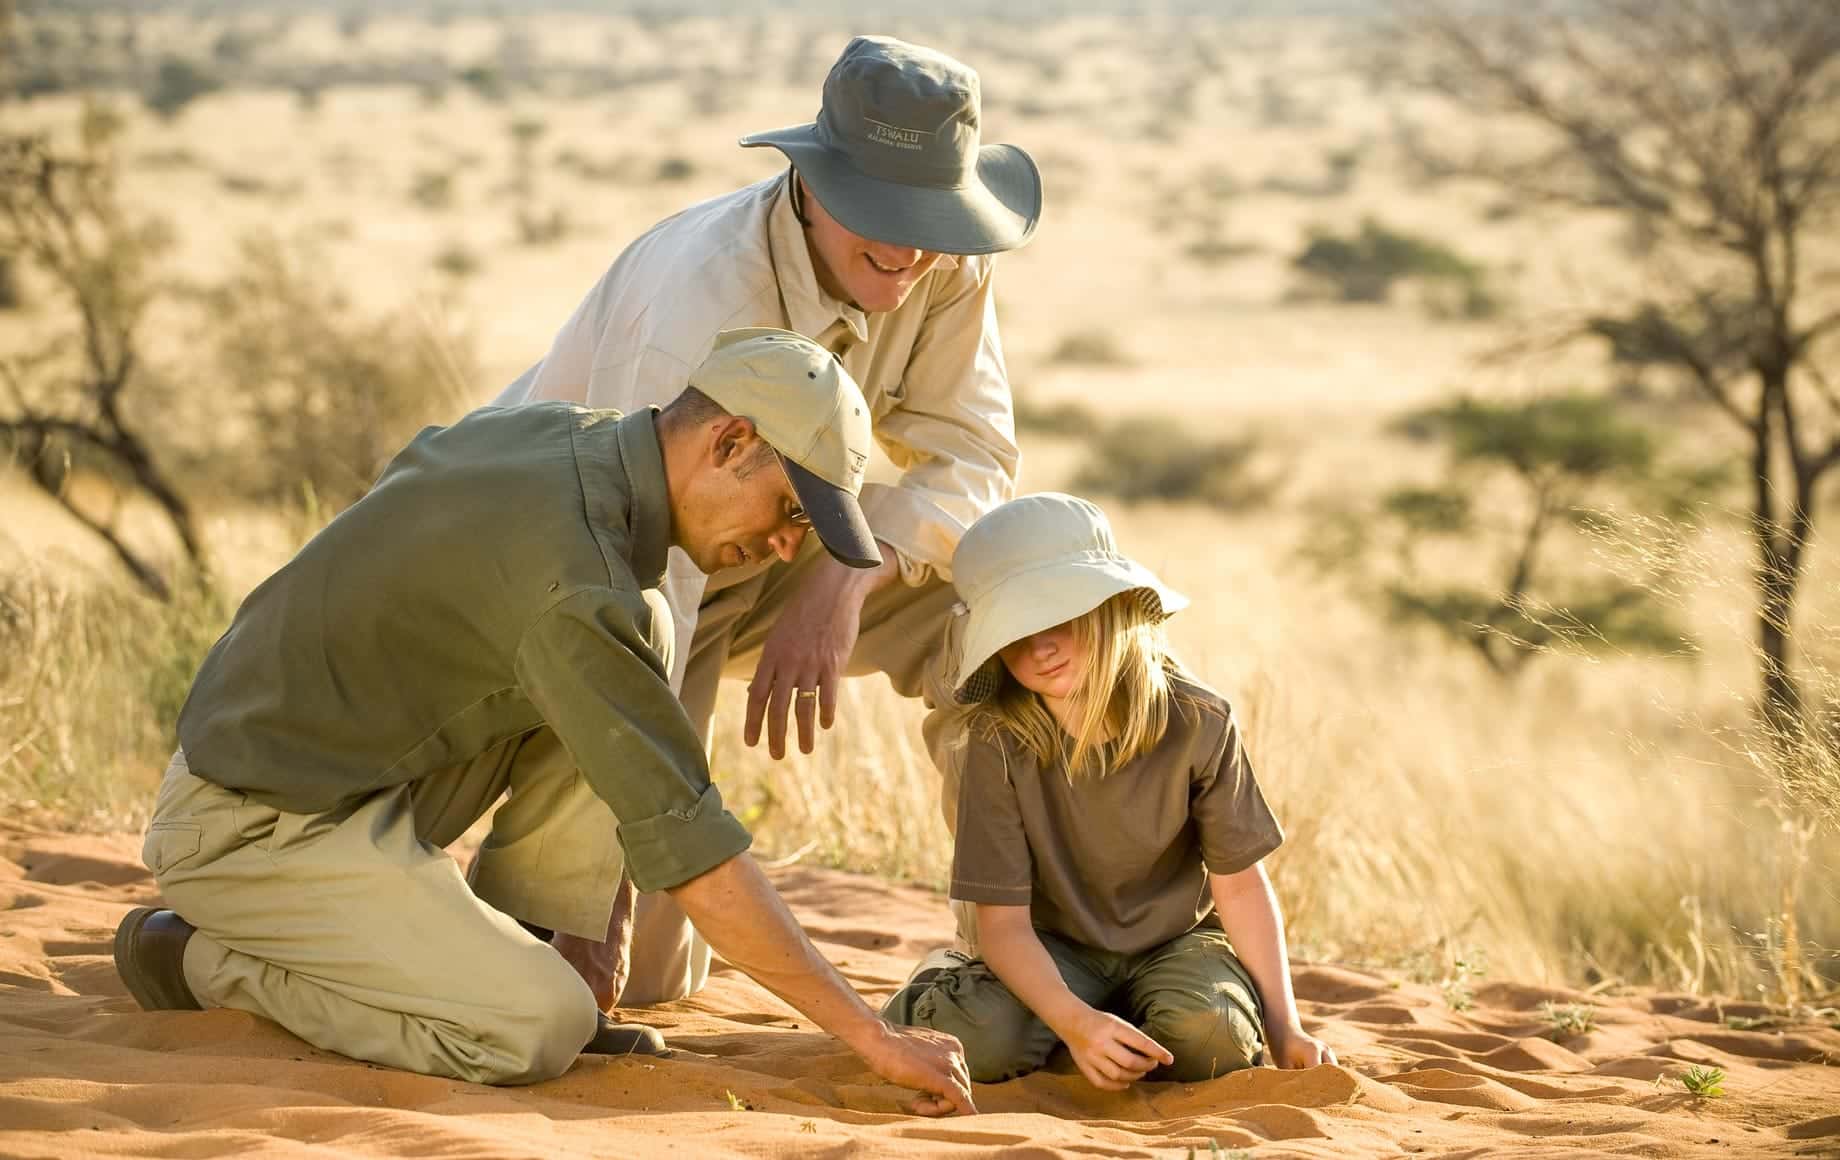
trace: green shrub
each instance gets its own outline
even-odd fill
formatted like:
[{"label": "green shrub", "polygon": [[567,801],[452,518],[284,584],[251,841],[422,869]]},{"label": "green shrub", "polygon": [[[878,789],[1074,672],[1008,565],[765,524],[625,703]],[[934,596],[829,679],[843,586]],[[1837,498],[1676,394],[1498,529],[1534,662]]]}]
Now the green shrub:
[{"label": "green shrub", "polygon": [[1163,416],[1127,419],[1092,437],[1090,453],[1070,485],[1073,492],[1114,496],[1127,502],[1198,502],[1229,511],[1256,507],[1269,499],[1276,486],[1272,480],[1252,478],[1248,471],[1260,445],[1254,436],[1215,441],[1195,435],[1190,424]]},{"label": "green shrub", "polygon": [[434,258],[433,264],[436,270],[446,276],[458,280],[469,278],[478,272],[481,264],[476,254],[459,242],[447,244]]},{"label": "green shrub", "polygon": [[1037,405],[1027,396],[1017,394],[1014,399],[1014,412],[1018,429],[1053,436],[1079,438],[1094,436],[1102,430],[1104,424],[1090,409],[1079,403],[1067,401],[1050,404]]},{"label": "green shrub", "polygon": [[1541,1014],[1548,1024],[1555,1040],[1562,1042],[1567,1039],[1589,1034],[1595,1029],[1596,1009],[1588,1004],[1562,1005],[1547,1001],[1541,1004]]},{"label": "green shrub", "polygon": [[634,158],[629,154],[622,154],[599,160],[574,149],[565,149],[556,154],[553,162],[556,168],[583,181],[607,183],[623,183],[632,180],[634,168]]},{"label": "green shrub", "polygon": [[1726,1076],[1725,1072],[1717,1067],[1692,1064],[1682,1073],[1676,1077],[1688,1093],[1700,1100],[1722,1098],[1725,1094],[1723,1086]]},{"label": "green shrub", "polygon": [[1188,258],[1204,265],[1213,266],[1258,253],[1261,247],[1254,243],[1234,241],[1214,233],[1210,233],[1184,247],[1183,252]]},{"label": "green shrub", "polygon": [[194,100],[221,87],[220,81],[213,75],[186,59],[168,56],[162,60],[157,69],[153,86],[144,98],[146,106],[163,119],[172,119]]},{"label": "green shrub", "polygon": [[1435,313],[1468,318],[1489,316],[1498,306],[1485,287],[1485,270],[1440,243],[1390,229],[1368,218],[1353,236],[1340,236],[1324,231],[1315,231],[1292,265],[1313,282],[1329,287],[1342,302],[1375,303],[1388,301],[1396,284],[1410,278],[1432,286],[1430,305]]},{"label": "green shrub", "polygon": [[245,496],[269,501],[295,498],[305,484],[334,512],[362,495],[387,461],[416,430],[430,422],[447,421],[466,407],[473,373],[471,347],[463,336],[439,332],[407,313],[372,318],[355,311],[325,271],[329,266],[312,246],[289,246],[270,236],[244,240],[232,276],[206,294],[209,350],[216,381],[239,385],[228,399],[222,426],[234,440],[235,455],[227,448],[213,460],[222,484]]},{"label": "green shrub", "polygon": [[518,239],[523,245],[546,245],[555,243],[567,235],[570,229],[570,222],[566,210],[559,206],[537,207],[533,205],[519,207],[514,216]]},{"label": "green shrub", "polygon": [[1098,366],[1126,366],[1133,361],[1111,334],[1101,331],[1065,335],[1047,358],[1050,363]]},{"label": "green shrub", "polygon": [[421,170],[413,178],[410,190],[410,199],[425,210],[438,211],[451,207],[453,200],[453,181],[451,173],[429,170]]},{"label": "green shrub", "polygon": [[473,91],[480,100],[492,103],[501,103],[507,98],[507,87],[502,73],[494,66],[482,63],[469,66],[456,73],[456,79]]},{"label": "green shrub", "polygon": [[242,28],[233,26],[222,30],[212,42],[211,56],[218,64],[234,68],[247,63],[257,43],[256,38],[252,33]]}]

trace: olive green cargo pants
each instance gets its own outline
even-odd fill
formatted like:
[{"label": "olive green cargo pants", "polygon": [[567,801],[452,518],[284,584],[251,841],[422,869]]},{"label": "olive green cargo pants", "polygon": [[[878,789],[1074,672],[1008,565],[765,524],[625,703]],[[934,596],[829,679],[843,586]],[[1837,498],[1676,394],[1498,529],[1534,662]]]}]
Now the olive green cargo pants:
[{"label": "olive green cargo pants", "polygon": [[[1128,1020],[1170,1051],[1176,1061],[1146,1078],[1197,1082],[1256,1064],[1263,1046],[1262,1016],[1255,986],[1219,929],[1199,928],[1147,951],[1128,955],[1085,946],[1038,928],[1037,933],[1071,991],[1085,1003]],[[1017,998],[984,961],[949,950],[929,957],[909,982],[883,1007],[883,1018],[895,1024],[924,1026],[955,1035],[962,1042],[973,1081],[997,1083],[1041,1068],[1060,1042],[1055,1033]]]}]

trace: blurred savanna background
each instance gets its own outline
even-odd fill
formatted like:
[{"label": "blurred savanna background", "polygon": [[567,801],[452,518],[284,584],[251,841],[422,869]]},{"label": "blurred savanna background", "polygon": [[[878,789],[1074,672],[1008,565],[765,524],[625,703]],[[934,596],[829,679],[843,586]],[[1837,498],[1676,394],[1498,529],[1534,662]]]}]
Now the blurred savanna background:
[{"label": "blurred savanna background", "polygon": [[[886,32],[952,52],[982,73],[985,139],[1024,145],[1043,168],[1047,208],[1036,240],[998,263],[1000,314],[1029,489],[1079,490],[1108,507],[1126,547],[1195,600],[1171,626],[1185,659],[1235,700],[1289,842],[1270,862],[1298,953],[1440,984],[1455,1007],[1491,975],[1598,990],[1658,985],[1832,1018],[1840,972],[1840,547],[1840,9],[1826,0],[1512,3],[1285,2],[816,4],[0,2],[0,811],[30,825],[121,831],[144,821],[192,672],[242,596],[362,490],[410,433],[485,402],[534,360],[622,246],[664,215],[777,172],[778,154],[736,148],[741,133],[810,119],[827,65],[854,32]],[[918,717],[880,682],[855,682],[815,756],[776,763],[740,744],[741,686],[726,692],[714,773],[766,853],[942,886],[951,855]]]}]

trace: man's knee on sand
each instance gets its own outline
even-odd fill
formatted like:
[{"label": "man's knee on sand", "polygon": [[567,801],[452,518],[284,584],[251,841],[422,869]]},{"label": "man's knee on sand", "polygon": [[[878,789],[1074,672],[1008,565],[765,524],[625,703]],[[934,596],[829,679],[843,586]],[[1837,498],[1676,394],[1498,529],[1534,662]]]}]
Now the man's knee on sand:
[{"label": "man's knee on sand", "polygon": [[[480,1012],[478,1017],[448,1031],[469,1042],[456,1045],[456,1067],[468,1073],[458,1077],[481,1084],[516,1085],[545,1081],[563,1075],[599,1028],[599,1011],[590,989],[561,957],[544,948],[542,957],[532,957],[532,974],[505,997],[514,1005],[505,1012]],[[468,1050],[473,1044],[492,1047],[489,1053]]]},{"label": "man's knee on sand", "polygon": [[1040,1069],[1058,1041],[1054,1035],[983,963],[977,963],[944,972],[928,984],[911,985],[893,999],[883,1013],[890,1021],[922,1026],[954,1035],[962,1044],[971,1078],[978,1083],[1000,1082]]},{"label": "man's knee on sand", "polygon": [[264,1016],[324,1049],[386,1065],[483,1084],[512,1085],[545,1081],[563,1074],[599,1028],[599,1012],[592,993],[572,967],[548,947],[533,941],[509,950],[498,948],[469,957],[463,950],[455,955],[456,970],[472,970],[497,976],[497,983],[469,988],[473,998],[456,1000],[437,1013],[393,1011],[385,1004],[330,1001],[333,995],[303,995],[297,986],[269,985],[292,976],[288,965],[231,951],[201,929],[187,945],[185,975],[195,998],[205,1007],[228,1007]]},{"label": "man's knee on sand", "polygon": [[1255,1065],[1263,1044],[1260,1026],[1227,992],[1216,990],[1166,990],[1155,992],[1139,1004],[1144,1014],[1139,1027],[1174,1055],[1174,1064],[1161,1069],[1151,1078],[1165,1078],[1183,1082],[1199,1082]]}]

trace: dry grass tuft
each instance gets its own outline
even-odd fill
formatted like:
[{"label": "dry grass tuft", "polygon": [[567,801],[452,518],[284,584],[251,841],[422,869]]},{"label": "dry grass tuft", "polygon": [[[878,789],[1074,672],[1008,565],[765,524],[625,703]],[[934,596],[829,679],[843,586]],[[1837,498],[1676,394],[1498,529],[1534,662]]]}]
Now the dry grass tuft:
[{"label": "dry grass tuft", "polygon": [[0,575],[0,653],[9,659],[0,674],[0,798],[10,815],[81,829],[104,830],[138,827],[149,813],[159,773],[174,745],[173,726],[198,664],[228,621],[226,605],[195,585],[177,584],[171,601],[159,602],[121,585],[98,583],[90,576],[30,565]]}]

